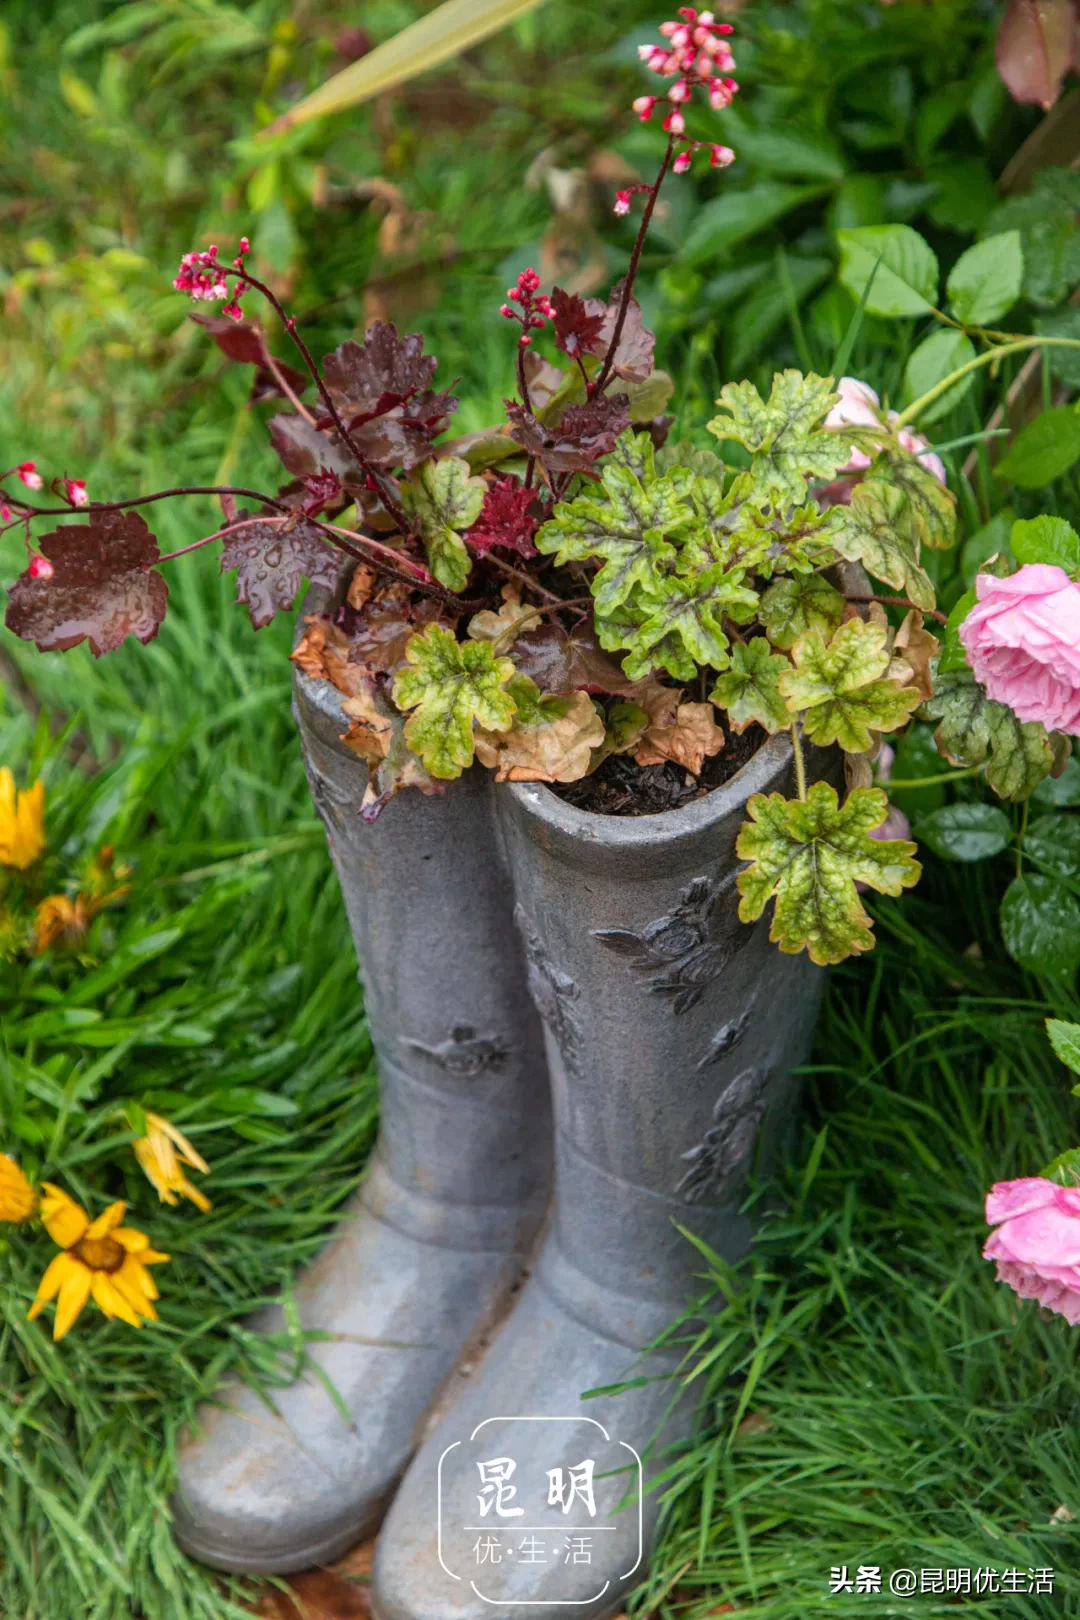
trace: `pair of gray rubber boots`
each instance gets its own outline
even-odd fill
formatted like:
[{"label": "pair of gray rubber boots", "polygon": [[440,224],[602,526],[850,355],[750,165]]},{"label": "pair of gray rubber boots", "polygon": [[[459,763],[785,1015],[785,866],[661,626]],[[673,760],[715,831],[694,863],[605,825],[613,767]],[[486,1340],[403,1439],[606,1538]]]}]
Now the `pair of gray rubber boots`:
[{"label": "pair of gray rubber boots", "polygon": [[[734,839],[749,792],[785,786],[790,762],[783,739],[772,739],[729,786],[668,815],[619,820],[577,812],[540,785],[493,788],[488,773],[470,772],[441,798],[402,793],[371,827],[357,818],[357,762],[338,742],[345,725],[333,688],[299,678],[296,709],[312,788],[345,897],[381,1079],[381,1134],[366,1179],[337,1236],[294,1288],[304,1327],[328,1337],[309,1344],[310,1371],[266,1403],[241,1385],[227,1387],[183,1452],[174,1523],[182,1547],[225,1570],[288,1572],[331,1561],[381,1525],[372,1595],[378,1620],[470,1620],[526,1604],[534,1616],[609,1616],[643,1575],[660,1501],[645,1485],[693,1428],[699,1391],[678,1377],[684,1346],[649,1347],[704,1289],[705,1261],[688,1232],[730,1261],[747,1252],[751,1226],[740,1210],[749,1167],[773,1157],[794,1109],[791,1067],[805,1056],[822,976],[802,959],[785,958],[736,916]],[[277,1308],[255,1325],[281,1330]]]}]

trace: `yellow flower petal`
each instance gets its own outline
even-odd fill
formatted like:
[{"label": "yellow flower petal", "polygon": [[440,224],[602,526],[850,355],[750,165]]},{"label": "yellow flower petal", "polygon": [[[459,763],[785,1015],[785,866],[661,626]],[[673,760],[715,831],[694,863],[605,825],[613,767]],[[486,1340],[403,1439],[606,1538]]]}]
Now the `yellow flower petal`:
[{"label": "yellow flower petal", "polygon": [[121,1226],[114,1228],[110,1235],[115,1240],[119,1242],[129,1253],[136,1254],[149,1249],[150,1240],[146,1234],[136,1229]]},{"label": "yellow flower petal", "polygon": [[42,1199],[41,1210],[42,1220],[49,1235],[58,1246],[64,1249],[70,1248],[88,1233],[89,1219],[85,1211],[59,1187],[47,1182],[42,1185],[46,1196]]},{"label": "yellow flower petal", "polygon": [[107,1318],[117,1317],[135,1327],[141,1326],[141,1320],[122,1293],[116,1288],[112,1277],[104,1272],[94,1272],[92,1284],[92,1296]]},{"label": "yellow flower petal", "polygon": [[85,1234],[90,1239],[98,1239],[108,1236],[121,1222],[126,1209],[126,1201],[117,1201],[107,1207],[105,1211],[92,1222]]},{"label": "yellow flower petal", "polygon": [[144,1251],[140,1251],[137,1257],[140,1264],[145,1265],[168,1262],[171,1258],[169,1254],[149,1249]]},{"label": "yellow flower petal", "polygon": [[28,1319],[34,1319],[39,1315],[42,1309],[56,1297],[68,1273],[81,1264],[63,1251],[54,1257],[43,1275],[38,1287],[35,1299],[28,1312]]},{"label": "yellow flower petal", "polygon": [[148,1274],[129,1256],[117,1272],[111,1274],[110,1281],[127,1301],[135,1312],[151,1319],[156,1319],[157,1314],[150,1301],[158,1296],[156,1290],[149,1294],[145,1285],[153,1286]]},{"label": "yellow flower petal", "polygon": [[11,770],[4,766],[0,771],[0,864],[24,870],[35,862],[45,850],[44,823],[44,784],[39,778],[27,792],[17,792]]},{"label": "yellow flower petal", "polygon": [[61,1340],[75,1322],[90,1296],[95,1275],[90,1268],[71,1258],[69,1267],[65,1272],[57,1304],[53,1335],[54,1342]]},{"label": "yellow flower petal", "polygon": [[209,1172],[209,1166],[177,1126],[163,1117],[148,1113],[147,1120],[152,1129],[164,1133],[174,1143],[182,1160],[192,1167],[204,1172]]},{"label": "yellow flower petal", "polygon": [[0,1153],[0,1221],[15,1223],[24,1221],[32,1215],[37,1205],[37,1197],[31,1184],[17,1163],[8,1155]]},{"label": "yellow flower petal", "polygon": [[192,1183],[186,1177],[182,1177],[178,1189],[182,1195],[193,1203],[204,1213],[209,1212],[212,1207],[211,1201]]},{"label": "yellow flower petal", "polygon": [[164,1155],[158,1150],[157,1141],[146,1137],[135,1140],[133,1148],[137,1161],[161,1200],[173,1206],[179,1201],[172,1188],[176,1166],[175,1155],[170,1145],[166,1143],[172,1164],[163,1162]]}]

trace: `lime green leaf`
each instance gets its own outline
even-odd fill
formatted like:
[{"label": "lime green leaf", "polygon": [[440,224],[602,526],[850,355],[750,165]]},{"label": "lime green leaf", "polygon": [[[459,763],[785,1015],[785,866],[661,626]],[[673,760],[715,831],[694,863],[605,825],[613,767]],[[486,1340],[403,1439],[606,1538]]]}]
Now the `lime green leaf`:
[{"label": "lime green leaf", "polygon": [[977,602],[977,592],[972,589],[965,592],[955,604],[948,617],[937,669],[939,675],[961,672],[971,673],[966,654],[966,650],[959,636],[959,628]]},{"label": "lime green leaf", "polygon": [[757,722],[772,734],[791,725],[791,718],[778,686],[779,677],[790,667],[786,659],[772,652],[768,641],[763,637],[756,637],[746,644],[736,644],[732,653],[730,670],[719,677],[710,696],[713,703],[727,712],[731,728],[738,735],[752,723]]},{"label": "lime green leaf", "polygon": [[636,433],[631,428],[620,435],[605,464],[625,467],[632,471],[642,485],[647,488],[656,480],[658,468],[656,454],[650,435],[646,432]]},{"label": "lime green leaf", "polygon": [[531,678],[517,672],[506,684],[506,691],[514,701],[516,711],[514,719],[514,727],[535,727],[566,716],[570,707],[570,698],[543,693]]},{"label": "lime green leaf", "polygon": [[540,0],[449,0],[338,73],[287,111],[270,129],[274,133],[356,106],[436,67],[499,30],[531,10]]},{"label": "lime green leaf", "polygon": [[670,540],[693,523],[693,512],[679,499],[670,478],[658,479],[645,489],[630,467],[608,464],[602,475],[602,494],[584,496],[558,506],[553,517],[536,532],[536,549],[545,554],[554,553],[557,564],[599,557],[605,561],[592,586],[599,614],[609,614],[626,602],[639,585],[660,585],[660,566],[674,563],[676,552]]},{"label": "lime green leaf", "polygon": [[854,618],[841,625],[827,646],[820,630],[807,631],[795,644],[791,652],[795,667],[781,673],[778,684],[790,714],[803,713],[805,733],[822,747],[837,741],[847,753],[859,753],[871,748],[874,733],[890,732],[903,725],[920,700],[917,691],[879,678],[889,664],[886,627]]},{"label": "lime green leaf", "polygon": [[[966,334],[952,329],[943,329],[934,332],[917,347],[909,357],[905,371],[904,386],[905,403],[910,403],[928,393],[937,385],[970,360],[975,358],[975,347]],[[974,373],[970,373],[923,409],[920,415],[920,425],[932,423],[943,417],[959,403],[974,384]]]},{"label": "lime green leaf", "polygon": [[696,448],[690,440],[680,440],[663,446],[655,455],[656,471],[662,475],[671,472],[676,468],[683,469],[705,479],[710,479],[723,486],[727,470],[721,459],[712,450]]},{"label": "lime green leaf", "polygon": [[691,681],[702,666],[723,669],[728,665],[729,640],[721,625],[725,616],[745,620],[756,614],[758,594],[742,583],[742,570],[729,571],[720,563],[709,569],[686,577],[676,574],[645,586],[627,606],[628,623],[617,642],[602,638],[604,647],[622,646],[630,650],[622,666],[631,680],[643,679],[654,667],[661,667],[678,680]]},{"label": "lime green leaf", "polygon": [[434,577],[450,590],[459,591],[465,586],[471,569],[471,560],[459,532],[468,528],[479,516],[487,486],[481,477],[471,475],[467,460],[450,456],[423,462],[400,486],[402,504],[423,537]]},{"label": "lime green leaf", "polygon": [[791,369],[775,374],[768,403],[750,382],[726,383],[717,402],[725,412],[707,425],[720,440],[731,439],[743,445],[755,457],[751,470],[756,494],[776,504],[802,506],[807,502],[807,480],[829,479],[846,462],[851,446],[820,426],[837,397],[829,379]]},{"label": "lime green leaf", "polygon": [[1012,526],[1009,545],[1018,562],[1025,564],[1039,563],[1060,566],[1074,579],[1080,579],[1080,539],[1070,523],[1059,517],[1041,515],[1029,520],[1018,520]]},{"label": "lime green leaf", "polygon": [[474,720],[487,731],[500,732],[512,725],[516,707],[514,698],[503,688],[516,672],[510,658],[496,658],[488,641],[459,643],[449,630],[434,623],[422,633],[411,637],[405,648],[406,665],[397,673],[393,688],[394,701],[402,711],[415,710],[405,726],[405,740],[433,777],[451,780],[472,763],[474,752]]},{"label": "lime green leaf", "polygon": [[956,527],[956,498],[924,464],[919,456],[898,446],[879,455],[867,475],[867,482],[885,482],[899,489],[906,497],[908,504],[905,520],[908,530],[919,542],[935,549],[948,549],[953,545]]},{"label": "lime green leaf", "polygon": [[1048,1035],[1053,1049],[1061,1062],[1074,1072],[1080,1073],[1080,1024],[1049,1018],[1045,1022]]},{"label": "lime green leaf", "polygon": [[937,299],[939,269],[936,256],[924,239],[909,226],[898,224],[864,226],[836,232],[841,254],[840,278],[858,302],[873,277],[865,305],[868,314],[889,317],[909,317],[930,313]]},{"label": "lime green leaf", "polygon": [[948,276],[947,291],[955,318],[966,326],[985,326],[1001,318],[1018,300],[1021,294],[1024,274],[1024,257],[1019,230],[1012,230],[988,237],[967,250],[954,265]]},{"label": "lime green leaf", "polygon": [[995,476],[1027,488],[1038,488],[1053,481],[1069,470],[1080,456],[1080,414],[1072,406],[1057,406],[1046,410],[1017,435],[1008,452],[996,466]]},{"label": "lime green leaf", "polygon": [[841,594],[818,573],[779,579],[761,597],[760,617],[770,641],[783,650],[791,648],[797,639],[808,630],[818,629],[830,636],[842,621],[845,603]]},{"label": "lime green leaf", "polygon": [[1010,953],[1021,966],[1044,977],[1070,980],[1080,965],[1080,906],[1075,898],[1056,878],[1035,874],[1015,878],[1003,897],[1000,914],[1003,941]]},{"label": "lime green leaf", "polygon": [[856,486],[850,504],[831,508],[830,544],[848,561],[861,561],[870,573],[905,595],[920,608],[934,608],[935,596],[931,581],[919,563],[919,541],[913,531],[910,504],[906,494],[892,483],[868,480]]},{"label": "lime green leaf", "polygon": [[885,894],[896,895],[919,880],[921,868],[913,858],[916,844],[905,840],[878,841],[868,835],[883,824],[889,809],[886,795],[878,789],[856,788],[839,808],[835,789],[824,781],[812,784],[805,802],[785,800],[780,794],[751,796],[747,808],[750,819],[740,830],[736,846],[738,856],[751,864],[739,875],[740,919],[749,923],[760,917],[770,898],[776,898],[770,938],[788,955],[807,949],[812,960],[819,965],[833,964],[873,946],[872,923],[859,898],[855,882],[862,882]]},{"label": "lime green leaf", "polygon": [[1066,1150],[1057,1156],[1038,1172],[1039,1178],[1053,1181],[1062,1186],[1075,1187],[1080,1183],[1080,1149],[1073,1148]]},{"label": "lime green leaf", "polygon": [[1007,815],[995,805],[976,803],[947,805],[917,819],[915,831],[919,840],[943,858],[960,861],[975,861],[988,858],[1005,850],[1011,838],[1011,824]]},{"label": "lime green leaf", "polygon": [[986,779],[999,797],[1020,800],[1027,798],[1053,766],[1053,750],[1044,727],[1036,722],[1020,722],[1010,709],[989,699],[972,675],[960,672],[936,675],[933,696],[923,707],[924,717],[939,722],[934,735],[939,750],[954,766],[965,767],[982,763],[990,755]]}]

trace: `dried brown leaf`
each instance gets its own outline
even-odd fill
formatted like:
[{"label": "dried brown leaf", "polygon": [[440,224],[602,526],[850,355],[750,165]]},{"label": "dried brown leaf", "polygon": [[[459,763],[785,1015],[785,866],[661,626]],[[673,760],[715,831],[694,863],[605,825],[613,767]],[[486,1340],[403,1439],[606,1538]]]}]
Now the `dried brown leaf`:
[{"label": "dried brown leaf", "polygon": [[652,725],[646,730],[634,755],[636,762],[643,766],[673,761],[696,776],[700,774],[705,759],[719,753],[724,746],[725,734],[715,721],[716,712],[712,704],[707,703],[682,703],[677,706],[673,725]]}]

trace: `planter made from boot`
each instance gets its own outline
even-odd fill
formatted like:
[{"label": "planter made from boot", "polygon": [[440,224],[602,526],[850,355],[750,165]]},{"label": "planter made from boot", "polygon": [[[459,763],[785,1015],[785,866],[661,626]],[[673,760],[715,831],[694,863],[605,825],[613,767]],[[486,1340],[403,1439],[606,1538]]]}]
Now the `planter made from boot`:
[{"label": "planter made from boot", "polygon": [[[200,1416],[201,1434],[182,1449],[175,1527],[180,1544],[197,1558],[225,1569],[285,1572],[324,1562],[373,1530],[416,1441],[418,1423],[469,1339],[499,1314],[549,1201],[551,1150],[549,1091],[540,1026],[529,995],[509,884],[498,858],[492,778],[472,770],[440,796],[401,792],[371,825],[357,815],[367,770],[339,740],[348,725],[334,687],[297,674],[294,705],[313,797],[323,821],[349,918],[381,1082],[380,1137],[365,1179],[332,1243],[295,1284],[295,1300],[305,1327],[338,1336],[307,1348],[324,1377],[311,1372],[273,1395],[277,1416],[249,1389],[230,1384]],[[282,1311],[275,1306],[251,1325],[281,1332]],[[325,1386],[331,1380],[351,1416],[347,1422]]]},{"label": "planter made from boot", "polygon": [[[621,1595],[642,1578],[656,1514],[656,1497],[646,1496],[639,1526],[636,1507],[613,1511],[635,1476],[628,1459],[661,1433],[658,1450],[692,1431],[699,1392],[670,1381],[680,1350],[640,1355],[703,1290],[704,1258],[677,1227],[687,1229],[729,1262],[747,1253],[752,1225],[742,1208],[750,1166],[767,1171],[793,1121],[797,1095],[792,1069],[806,1058],[825,974],[804,956],[784,956],[768,941],[768,918],[748,927],[737,918],[735,839],[751,792],[793,791],[789,740],[770,739],[729,783],[676,812],[624,819],[578,811],[540,784],[504,787],[499,807],[532,991],[545,1023],[556,1126],[556,1190],[553,1217],[531,1278],[462,1395],[414,1458],[378,1540],[374,1593],[378,1620],[478,1620],[496,1605],[528,1603],[535,1620],[576,1612],[598,1617],[619,1609]],[[593,1502],[570,1490],[586,1459],[593,1459]],[[629,1378],[645,1380],[620,1394],[580,1398]],[[591,1558],[575,1557],[574,1537],[591,1531]],[[500,1540],[498,1564],[487,1538]]]}]

